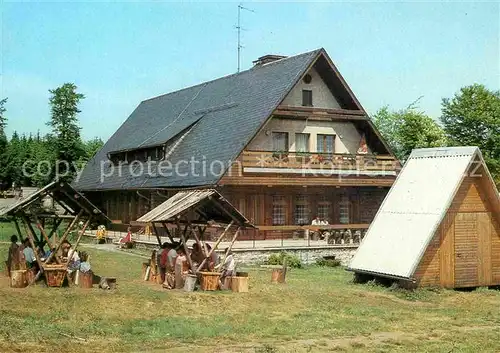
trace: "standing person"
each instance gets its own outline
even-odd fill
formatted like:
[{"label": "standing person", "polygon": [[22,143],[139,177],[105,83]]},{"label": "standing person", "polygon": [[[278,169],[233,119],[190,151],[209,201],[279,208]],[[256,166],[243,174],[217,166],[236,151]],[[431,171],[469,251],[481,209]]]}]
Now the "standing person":
[{"label": "standing person", "polygon": [[175,260],[177,256],[177,251],[174,249],[180,245],[175,243],[173,244],[169,244],[165,250],[163,250],[161,258],[161,262],[165,267],[166,271],[165,276],[165,280],[163,283],[163,287],[167,289],[171,289],[175,288]]},{"label": "standing person", "polygon": [[[213,271],[215,268],[215,267],[219,265],[220,261],[219,255],[217,254],[215,250],[214,250],[207,261],[209,271]],[[207,256],[210,252],[212,248],[209,244],[206,244],[207,252]]]},{"label": "standing person", "polygon": [[223,284],[226,277],[230,277],[234,275],[236,264],[233,253],[232,252],[229,248],[226,248],[225,251],[226,255],[226,259],[225,260],[223,265],[222,263],[222,271],[221,280]]},{"label": "standing person", "polygon": [[10,272],[12,271],[21,269],[23,260],[22,257],[22,252],[21,247],[17,244],[18,238],[16,235],[12,235],[10,239],[11,243],[11,244],[8,251],[7,266],[7,270],[10,277]]},{"label": "standing person", "polygon": [[168,243],[166,242],[164,243],[163,243],[160,250],[157,255],[157,261],[162,282],[163,283],[165,282],[166,270],[167,263],[168,247]]}]

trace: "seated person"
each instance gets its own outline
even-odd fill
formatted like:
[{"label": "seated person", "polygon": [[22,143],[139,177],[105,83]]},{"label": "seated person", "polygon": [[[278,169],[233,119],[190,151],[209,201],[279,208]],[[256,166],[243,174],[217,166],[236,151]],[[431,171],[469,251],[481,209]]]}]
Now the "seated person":
[{"label": "seated person", "polygon": [[321,221],[319,217],[320,216],[316,216],[312,221],[311,225],[321,225]]},{"label": "seated person", "polygon": [[33,268],[37,265],[35,254],[33,249],[28,238],[26,238],[23,243],[24,247],[23,252],[26,263],[27,268]]}]

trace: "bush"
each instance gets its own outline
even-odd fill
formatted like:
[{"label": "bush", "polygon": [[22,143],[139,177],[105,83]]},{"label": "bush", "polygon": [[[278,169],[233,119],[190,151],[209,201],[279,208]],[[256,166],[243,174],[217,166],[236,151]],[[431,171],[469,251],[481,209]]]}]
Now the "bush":
[{"label": "bush", "polygon": [[336,259],[327,259],[321,258],[316,261],[316,265],[318,266],[327,267],[337,267],[341,265],[341,264],[340,260]]},{"label": "bush", "polygon": [[267,262],[267,264],[272,265],[283,265],[285,258],[286,260],[287,267],[296,268],[300,268],[302,267],[302,263],[299,257],[295,255],[284,252],[280,252],[279,254],[271,254]]}]

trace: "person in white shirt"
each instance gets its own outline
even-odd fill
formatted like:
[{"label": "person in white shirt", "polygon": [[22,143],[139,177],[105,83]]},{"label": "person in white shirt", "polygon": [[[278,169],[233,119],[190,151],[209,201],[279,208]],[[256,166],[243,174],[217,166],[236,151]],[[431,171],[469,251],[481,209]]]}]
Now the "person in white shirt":
[{"label": "person in white shirt", "polygon": [[23,251],[24,257],[28,267],[30,268],[33,267],[36,262],[35,254],[33,249],[27,237],[24,242],[24,247]]},{"label": "person in white shirt", "polygon": [[222,267],[222,282],[225,277],[229,277],[234,275],[236,264],[233,253],[228,248],[225,249],[226,257],[225,261]]},{"label": "person in white shirt", "polygon": [[321,221],[319,217],[317,215],[313,220],[311,224],[312,225],[320,225],[321,223]]}]

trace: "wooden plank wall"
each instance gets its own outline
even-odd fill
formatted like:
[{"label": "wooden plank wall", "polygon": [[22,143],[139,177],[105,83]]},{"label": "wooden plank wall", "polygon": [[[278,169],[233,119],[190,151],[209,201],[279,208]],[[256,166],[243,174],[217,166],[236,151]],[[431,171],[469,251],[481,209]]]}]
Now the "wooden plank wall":
[{"label": "wooden plank wall", "polygon": [[478,285],[478,271],[479,253],[478,249],[479,241],[479,237],[477,223],[477,214],[473,212],[469,213],[457,213],[455,217],[455,287],[472,287]]},{"label": "wooden plank wall", "polygon": [[[258,226],[272,226],[272,208],[274,195],[284,196],[285,220],[285,225],[294,225],[295,195],[307,195],[309,200],[310,214],[311,221],[317,212],[318,200],[326,196],[327,200],[331,201],[329,222],[338,224],[339,220],[338,202],[340,201],[340,195],[347,193],[350,201],[349,209],[352,223],[370,223],[388,191],[388,188],[378,188],[374,187],[366,188],[306,187],[281,187],[225,186],[218,190],[253,223]],[[291,230],[285,234],[281,231],[271,231],[243,231],[240,239],[253,239],[253,235],[258,239],[278,239],[283,236],[288,237],[293,235]]]},{"label": "wooden plank wall", "polygon": [[493,209],[490,198],[484,187],[484,180],[480,178],[466,177],[458,191],[443,221],[426,251],[414,275],[420,286],[467,287],[493,285],[500,284],[500,231],[499,222],[493,214]]}]

